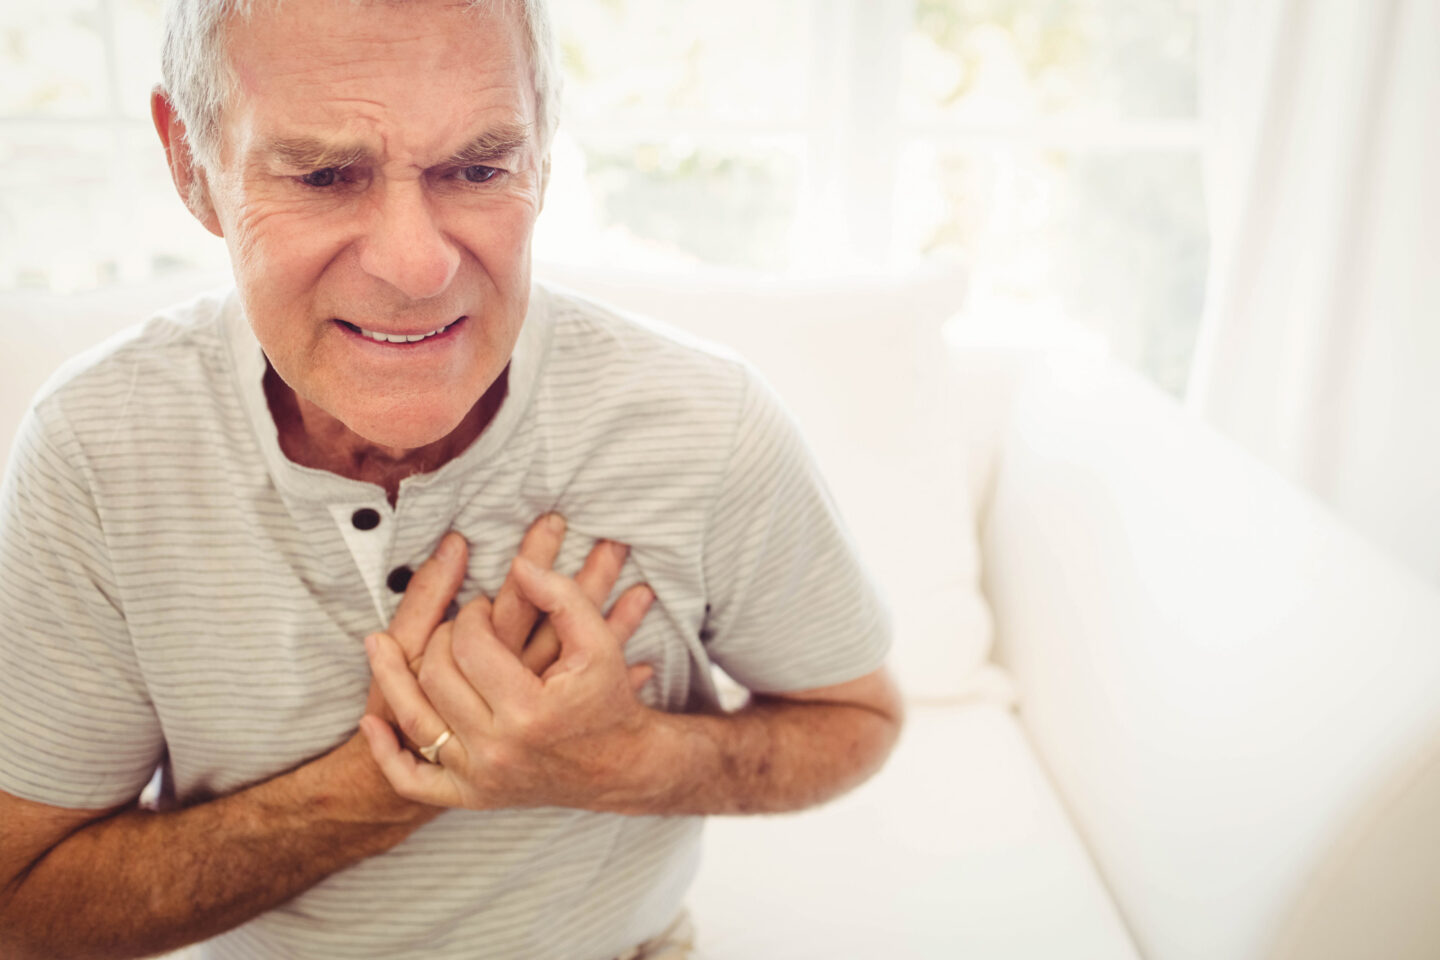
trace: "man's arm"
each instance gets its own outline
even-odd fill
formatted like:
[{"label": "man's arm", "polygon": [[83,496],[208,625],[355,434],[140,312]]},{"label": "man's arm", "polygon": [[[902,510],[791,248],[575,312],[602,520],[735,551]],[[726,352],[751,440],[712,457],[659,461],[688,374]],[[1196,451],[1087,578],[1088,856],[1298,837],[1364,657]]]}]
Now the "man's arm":
[{"label": "man's arm", "polygon": [[[234,794],[178,810],[153,812],[130,805],[110,810],[77,811],[31,802],[0,792],[0,955],[7,957],[137,957],[180,947],[228,930],[296,896],[335,871],[395,846],[437,811],[397,797],[380,776],[357,734],[338,748],[294,770]],[[463,539],[452,533],[415,573],[390,625],[407,659],[419,656],[463,580],[468,552]],[[543,563],[552,562],[564,529],[535,524],[522,547]],[[370,711],[384,707],[372,689]]]},{"label": "man's arm", "polygon": [[333,751],[291,772],[232,795],[180,810],[153,813],[130,806],[117,812],[65,810],[0,794],[0,954],[8,958],[139,957],[176,948],[226,931],[294,897],[337,870],[393,847],[438,811],[397,798],[385,783],[357,737]]},{"label": "man's arm", "polygon": [[[334,750],[294,770],[234,794],[178,810],[155,812],[128,805],[108,810],[73,810],[31,802],[0,792],[0,958],[137,957],[172,949],[222,933],[296,896],[338,870],[393,847],[440,810],[399,798],[384,780],[358,734]],[[419,659],[464,578],[468,550],[463,539],[453,532],[415,573],[390,625],[404,663]],[[540,616],[509,577],[494,603],[506,649],[519,651]],[[607,596],[619,573],[624,552],[602,541],[587,560],[576,585],[586,595]],[[548,569],[558,554],[565,530],[563,520],[551,514],[534,523],[521,543],[519,555]],[[383,713],[384,701],[373,687],[368,710]]]},{"label": "man's arm", "polygon": [[897,739],[903,720],[902,700],[888,671],[882,668],[853,681],[797,693],[755,696],[740,712],[716,716],[663,714],[656,719],[650,747],[641,754],[648,762],[634,776],[636,796],[621,813],[734,814],[786,812],[820,804],[858,785],[878,771]]},{"label": "man's arm", "polygon": [[398,794],[428,803],[484,809],[552,805],[642,815],[717,814],[795,810],[824,801],[858,784],[876,771],[898,738],[902,709],[896,688],[883,667],[850,682],[782,696],[759,696],[743,710],[729,715],[675,715],[647,708],[634,696],[621,646],[650,603],[643,588],[631,588],[605,617],[573,581],[518,560],[514,571],[520,591],[549,616],[561,645],[560,659],[540,678],[525,668],[494,634],[487,604],[478,597],[432,636],[419,678],[411,674],[397,645],[383,634],[366,639],[373,671],[401,729],[415,742],[433,742],[444,729],[453,732],[435,764],[422,763],[401,747],[388,725],[371,716],[361,721],[376,760]]}]

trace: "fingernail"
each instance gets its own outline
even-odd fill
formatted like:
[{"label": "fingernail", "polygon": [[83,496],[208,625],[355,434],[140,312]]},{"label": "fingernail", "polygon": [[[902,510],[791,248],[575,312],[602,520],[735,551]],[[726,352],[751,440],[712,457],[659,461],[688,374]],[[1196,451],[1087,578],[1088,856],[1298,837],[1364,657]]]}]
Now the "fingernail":
[{"label": "fingernail", "polygon": [[551,532],[557,534],[563,534],[566,529],[566,522],[563,516],[555,512],[550,512],[545,519],[545,526]]},{"label": "fingernail", "polygon": [[656,595],[652,587],[648,584],[644,584],[644,603],[647,608],[655,601]]},{"label": "fingernail", "polygon": [[440,544],[438,552],[441,557],[448,560],[455,559],[458,557],[463,539],[461,536],[452,532],[445,535]]},{"label": "fingernail", "polygon": [[609,547],[614,557],[622,563],[628,555],[629,547],[622,543],[611,541]]},{"label": "fingernail", "polygon": [[368,656],[374,656],[378,640],[374,634],[368,635],[364,638],[364,646]]}]

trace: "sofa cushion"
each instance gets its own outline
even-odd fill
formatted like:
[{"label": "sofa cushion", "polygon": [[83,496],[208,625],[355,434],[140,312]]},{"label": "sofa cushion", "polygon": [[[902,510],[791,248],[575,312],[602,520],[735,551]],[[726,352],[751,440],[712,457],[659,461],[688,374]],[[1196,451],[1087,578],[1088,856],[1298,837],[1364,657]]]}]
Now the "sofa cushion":
[{"label": "sofa cushion", "polygon": [[1021,717],[1145,956],[1152,960],[1440,956],[1440,924],[1432,904],[1440,873],[1440,775],[1440,594],[1340,523],[1322,505],[1186,413],[1150,384],[1104,360],[1056,356],[1037,366],[1020,391],[1002,449],[993,498],[984,523],[985,578],[997,623],[997,655],[1011,670],[1019,689]]},{"label": "sofa cushion", "polygon": [[0,291],[0,473],[6,463],[15,432],[34,395],[64,361],[128,327],[139,324],[163,308],[228,282],[228,273],[190,273],[145,285],[123,286],[71,295],[32,291]]},{"label": "sofa cushion", "polygon": [[1011,711],[993,704],[912,707],[903,736],[887,766],[873,780],[823,808],[782,816],[715,818],[707,825],[702,865],[688,903],[696,922],[701,960],[806,960],[889,957],[921,960],[975,957],[990,960],[1138,960],[1136,952],[1096,872]]}]

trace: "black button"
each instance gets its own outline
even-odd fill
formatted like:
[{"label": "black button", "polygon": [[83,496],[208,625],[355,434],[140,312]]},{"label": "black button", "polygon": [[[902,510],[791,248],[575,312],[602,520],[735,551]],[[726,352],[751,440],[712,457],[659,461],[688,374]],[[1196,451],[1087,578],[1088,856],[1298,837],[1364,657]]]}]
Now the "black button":
[{"label": "black button", "polygon": [[370,531],[379,525],[381,518],[379,512],[370,508],[362,508],[355,511],[352,516],[352,524],[361,531]]},{"label": "black button", "polygon": [[413,574],[412,570],[407,566],[401,566],[392,570],[387,577],[387,585],[394,593],[404,593]]}]

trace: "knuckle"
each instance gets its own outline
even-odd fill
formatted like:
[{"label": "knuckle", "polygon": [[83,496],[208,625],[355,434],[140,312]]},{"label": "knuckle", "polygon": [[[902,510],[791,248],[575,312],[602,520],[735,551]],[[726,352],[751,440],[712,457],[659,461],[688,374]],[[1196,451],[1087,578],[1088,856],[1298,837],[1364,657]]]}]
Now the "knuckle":
[{"label": "knuckle", "polygon": [[523,743],[528,743],[533,741],[538,733],[538,726],[537,717],[534,710],[527,705],[519,705],[512,710],[510,719],[513,731],[517,739]]},{"label": "knuckle", "polygon": [[547,743],[551,737],[553,725],[548,715],[531,704],[521,704],[514,712],[512,719],[515,738],[523,747],[532,748]]},{"label": "knuckle", "polygon": [[422,742],[421,724],[418,712],[412,709],[395,710],[397,721],[402,732],[411,742],[418,743]]},{"label": "knuckle", "polygon": [[453,661],[460,672],[468,676],[473,676],[477,674],[479,665],[475,643],[472,641],[455,643],[450,650]]},{"label": "knuckle", "polygon": [[488,740],[479,750],[482,766],[495,775],[502,775],[518,768],[522,755],[522,750],[515,745],[502,740]]},{"label": "knuckle", "polygon": [[566,577],[561,577],[556,580],[557,591],[563,602],[572,603],[585,597],[585,593],[580,583],[573,579]]},{"label": "knuckle", "polygon": [[483,623],[486,618],[493,616],[493,609],[488,599],[481,594],[460,607],[453,621],[451,621],[452,636],[471,636]]}]

